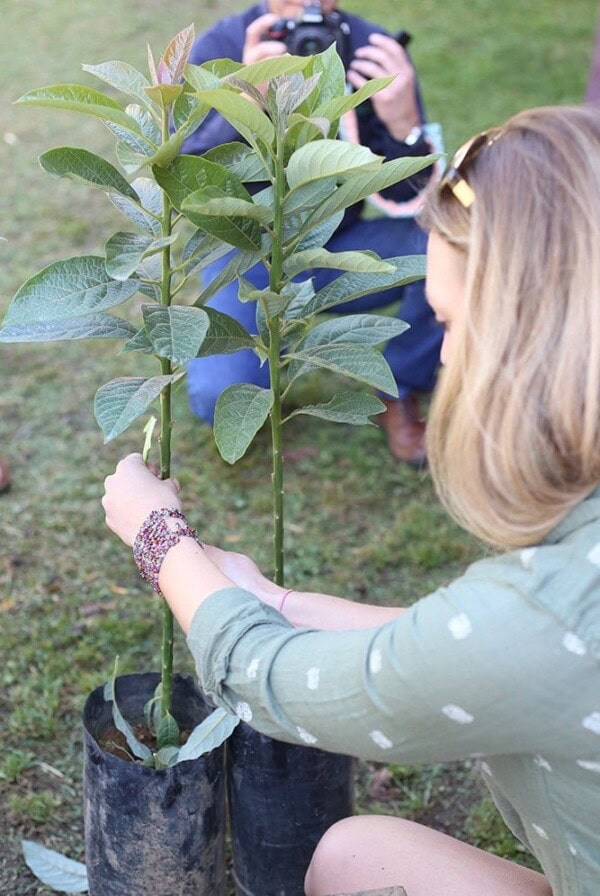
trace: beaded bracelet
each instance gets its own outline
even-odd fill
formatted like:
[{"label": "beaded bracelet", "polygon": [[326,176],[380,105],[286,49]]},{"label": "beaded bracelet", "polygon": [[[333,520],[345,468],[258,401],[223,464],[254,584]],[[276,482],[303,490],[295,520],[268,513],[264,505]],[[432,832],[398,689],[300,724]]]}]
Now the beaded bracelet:
[{"label": "beaded bracelet", "polygon": [[165,508],[151,512],[142,525],[135,539],[133,547],[133,556],[141,576],[153,589],[157,594],[162,596],[159,586],[159,575],[162,564],[169,549],[177,544],[182,537],[191,537],[200,545],[199,539],[195,530],[191,528],[182,512],[174,508]]}]

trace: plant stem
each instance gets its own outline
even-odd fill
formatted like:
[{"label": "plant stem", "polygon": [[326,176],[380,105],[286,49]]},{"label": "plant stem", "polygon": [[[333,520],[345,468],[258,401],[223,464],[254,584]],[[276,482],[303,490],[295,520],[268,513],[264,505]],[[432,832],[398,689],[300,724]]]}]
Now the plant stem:
[{"label": "plant stem", "polygon": [[[165,601],[163,611],[163,622],[161,664],[161,718],[171,712],[172,698],[174,622],[173,615]],[[170,475],[172,419],[171,412],[171,386],[169,383],[160,394],[160,433],[159,437],[160,457],[160,479],[167,479]],[[168,307],[171,303],[171,250],[169,245],[162,250],[161,269],[161,304]],[[163,191],[162,198],[161,235],[163,238],[171,235],[172,227],[172,206],[167,194]],[[163,110],[162,133],[163,143],[169,139],[169,121],[168,110]],[[160,358],[161,373],[168,376],[173,372],[170,359]]]},{"label": "plant stem", "polygon": [[[269,320],[270,345],[269,350],[270,383],[273,396],[273,403],[270,415],[272,447],[273,528],[274,568],[274,582],[279,585],[284,585],[284,518],[282,432],[281,408],[282,404],[281,389],[281,317],[279,313]],[[283,225],[283,197],[285,189],[284,156],[284,135],[277,129],[277,150],[275,164],[274,195],[275,215],[273,230],[276,235],[282,233]],[[281,242],[276,236],[272,243],[272,256],[269,277],[271,291],[280,292],[283,274],[283,256]]]}]

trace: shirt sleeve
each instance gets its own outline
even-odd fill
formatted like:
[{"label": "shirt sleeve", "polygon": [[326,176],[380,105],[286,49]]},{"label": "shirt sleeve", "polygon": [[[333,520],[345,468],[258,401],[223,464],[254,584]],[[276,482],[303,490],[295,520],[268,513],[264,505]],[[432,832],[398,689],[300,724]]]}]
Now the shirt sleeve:
[{"label": "shirt sleeve", "polygon": [[559,648],[564,634],[556,620],[524,595],[513,583],[495,582],[488,573],[473,572],[417,602],[395,621],[371,630],[326,632],[292,628],[281,615],[238,588],[212,594],[196,612],[187,641],[197,664],[200,684],[211,697],[268,736],[378,761],[416,763],[449,761],[471,755],[560,750],[563,724],[568,724],[573,695],[593,686],[591,675],[587,684],[577,657]]}]

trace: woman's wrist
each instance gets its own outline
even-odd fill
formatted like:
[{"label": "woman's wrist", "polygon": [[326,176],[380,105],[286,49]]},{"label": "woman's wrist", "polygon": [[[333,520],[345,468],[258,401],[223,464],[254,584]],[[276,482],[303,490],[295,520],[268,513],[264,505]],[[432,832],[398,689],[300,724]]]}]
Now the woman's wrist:
[{"label": "woman's wrist", "polygon": [[184,537],[190,537],[200,546],[198,535],[190,525],[181,511],[172,507],[153,510],[144,521],[137,534],[133,546],[133,555],[141,577],[149,584],[157,594],[162,595],[159,583],[160,572],[167,553]]}]

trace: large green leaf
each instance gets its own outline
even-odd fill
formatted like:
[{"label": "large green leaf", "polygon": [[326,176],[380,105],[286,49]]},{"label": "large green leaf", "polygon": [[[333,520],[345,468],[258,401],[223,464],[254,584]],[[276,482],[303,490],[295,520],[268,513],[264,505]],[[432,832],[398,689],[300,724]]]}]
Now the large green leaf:
[{"label": "large green leaf", "polygon": [[145,139],[155,146],[160,145],[162,138],[160,130],[154,118],[146,108],[134,103],[127,106],[125,111],[136,123],[139,131]]},{"label": "large green leaf", "polygon": [[321,404],[304,406],[295,410],[288,415],[286,421],[298,415],[308,415],[335,422],[356,425],[370,424],[370,417],[382,413],[385,409],[385,404],[373,395],[355,392],[348,392],[334,395],[329,402]]},{"label": "large green leaf", "polygon": [[39,158],[41,166],[48,172],[56,176],[93,184],[104,190],[115,191],[134,200],[139,198],[133,188],[113,165],[101,157],[82,148],[70,147],[58,147],[42,154]]},{"label": "large green leaf", "polygon": [[197,191],[212,188],[218,188],[230,197],[251,201],[252,197],[241,181],[236,175],[220,165],[197,156],[181,155],[176,158],[165,168],[156,168],[153,173],[159,186],[166,192],[174,207],[180,211],[184,200]]},{"label": "large green leaf", "polygon": [[142,310],[146,331],[157,355],[170,360],[177,365],[182,366],[197,355],[209,328],[209,317],[204,309],[179,305],[167,307],[158,305],[145,305]]},{"label": "large green leaf", "polygon": [[305,250],[316,248],[322,248],[329,240],[337,230],[344,216],[344,212],[339,212],[327,221],[323,222],[309,232],[300,242],[297,251],[301,252]]},{"label": "large green leaf", "polygon": [[45,885],[56,891],[69,894],[86,893],[89,887],[86,866],[82,863],[74,861],[55,851],[48,849],[40,844],[30,840],[22,840],[21,844],[26,864],[32,873]]},{"label": "large green leaf", "polygon": [[358,90],[344,96],[334,97],[323,103],[313,111],[315,116],[322,116],[331,121],[338,119],[348,111],[356,107],[380,90],[388,86],[393,82],[394,77],[384,77],[380,78],[373,78],[369,80]]},{"label": "large green leaf", "polygon": [[106,268],[109,275],[115,279],[125,281],[135,272],[144,258],[158,253],[175,242],[177,238],[177,233],[164,238],[154,239],[148,236],[135,234],[130,232],[117,232],[110,237],[105,244]]},{"label": "large green leaf", "polygon": [[273,403],[273,391],[250,384],[238,384],[229,387],[222,392],[216,402],[213,431],[217,447],[224,460],[232,465],[243,456],[257,433],[267,419]]},{"label": "large green leaf", "polygon": [[71,319],[48,321],[32,321],[14,325],[8,324],[0,328],[0,343],[42,342],[87,339],[130,339],[135,333],[135,328],[123,319],[104,313],[100,313]]},{"label": "large green leaf", "polygon": [[154,215],[150,213],[138,203],[117,193],[109,193],[108,198],[119,211],[132,223],[139,229],[153,237],[159,237],[162,231],[160,222]]},{"label": "large green leaf", "polygon": [[343,63],[336,49],[335,44],[331,44],[324,52],[310,58],[312,64],[306,71],[306,75],[321,74],[316,89],[298,109],[307,116],[311,116],[314,110],[333,98],[343,96],[346,89],[346,76]]},{"label": "large green leaf", "polygon": [[394,270],[390,273],[379,274],[349,273],[343,274],[325,286],[302,309],[289,307],[285,315],[291,319],[298,317],[307,317],[368,294],[374,293],[413,282],[424,277],[426,262],[425,256],[417,255],[415,256],[400,256],[384,259]]},{"label": "large green leaf", "polygon": [[319,346],[296,352],[290,352],[286,357],[293,362],[289,368],[290,381],[316,368],[324,368],[365,383],[374,388],[393,396],[398,394],[397,386],[386,361],[378,350],[367,345],[342,343],[335,343],[329,345]]},{"label": "large green leaf", "polygon": [[307,229],[317,225],[339,211],[346,208],[407,178],[430,166],[439,158],[439,153],[422,157],[407,157],[386,162],[376,171],[358,172],[339,186],[335,193],[322,203],[308,223]]},{"label": "large green leaf", "polygon": [[137,292],[139,285],[138,280],[115,281],[107,274],[103,258],[94,256],[82,256],[59,261],[46,267],[23,284],[11,302],[4,323],[17,324],[54,321],[77,317],[114,307],[124,302]]},{"label": "large green leaf", "polygon": [[[263,59],[255,63],[244,66],[236,72],[236,76],[253,85],[258,85],[270,80],[305,70],[308,64],[307,57],[286,55]],[[226,75],[223,80],[227,82],[229,78],[235,76]]]},{"label": "large green leaf", "polygon": [[179,750],[178,762],[193,760],[217,748],[227,739],[238,724],[240,719],[221,708],[217,708],[191,732],[186,742]]},{"label": "large green leaf", "polygon": [[136,122],[122,108],[119,103],[101,92],[80,85],[66,84],[58,84],[29,91],[18,99],[15,103],[56,108],[92,115],[103,120],[112,121],[134,131],[138,129]]},{"label": "large green leaf", "polygon": [[293,153],[288,163],[286,171],[289,187],[293,189],[311,181],[334,176],[339,179],[350,176],[354,177],[360,173],[376,171],[382,167],[382,157],[374,154],[367,147],[338,140],[323,139],[312,142],[301,147]]},{"label": "large green leaf", "polygon": [[116,89],[140,102],[151,109],[151,104],[145,92],[145,87],[150,86],[148,79],[129,64],[115,60],[97,65],[82,64],[82,68],[99,79],[107,83]]},{"label": "large green leaf", "polygon": [[221,78],[204,66],[200,66],[193,64],[188,64],[185,69],[184,77],[188,84],[197,92],[202,91],[213,90],[219,88],[221,84]]},{"label": "large green leaf", "polygon": [[173,130],[179,132],[184,139],[197,129],[211,110],[208,106],[199,102],[189,85],[185,84],[184,89],[173,105],[172,114],[172,124]]},{"label": "large green leaf", "polygon": [[267,180],[269,176],[263,165],[262,161],[251,147],[238,142],[232,142],[214,148],[203,154],[204,159],[227,169],[245,183],[252,182],[259,182]]},{"label": "large green leaf", "polygon": [[393,273],[394,267],[385,261],[366,252],[349,251],[334,253],[323,248],[315,247],[294,253],[284,262],[284,270],[289,277],[293,277],[300,273],[313,268],[335,269],[366,274],[377,273]]},{"label": "large green leaf", "polygon": [[205,307],[204,311],[209,319],[209,327],[198,354],[199,357],[208,355],[233,353],[241,349],[254,347],[254,339],[238,321],[226,314],[210,307]]},{"label": "large green leaf", "polygon": [[126,430],[133,421],[145,412],[148,407],[167,386],[179,378],[180,374],[158,376],[147,379],[143,378],[120,378],[113,380],[99,388],[96,394],[94,402],[94,414],[104,436],[104,441],[108,442]]},{"label": "large green leaf", "polygon": [[251,145],[255,145],[257,137],[270,147],[274,143],[275,135],[274,127],[267,115],[256,107],[251,101],[228,89],[218,89],[210,91],[199,91],[196,95],[199,100],[217,110]]},{"label": "large green leaf", "polygon": [[315,346],[341,342],[362,344],[376,346],[388,341],[406,331],[410,327],[407,323],[394,317],[372,314],[358,314],[354,315],[341,315],[327,320],[313,327],[297,349],[302,350]]},{"label": "large green leaf", "polygon": [[[260,251],[262,247],[262,239],[259,219],[267,220],[270,216],[269,210],[244,200],[228,198],[226,192],[217,187],[211,187],[206,190],[196,191],[183,201],[181,210],[198,228],[237,248],[249,251]],[[240,215],[243,210],[245,216]]]},{"label": "large green leaf", "polygon": [[157,145],[148,140],[146,137],[136,132],[130,131],[112,122],[103,122],[109,131],[113,134],[117,141],[117,156],[123,168],[129,172],[135,169],[133,167],[128,157],[148,157],[154,155],[158,149]]},{"label": "large green leaf", "polygon": [[232,251],[230,246],[211,236],[204,231],[195,230],[184,247],[182,254],[182,261],[185,266],[183,273],[187,276],[192,272],[200,267],[204,269],[210,264]]}]

